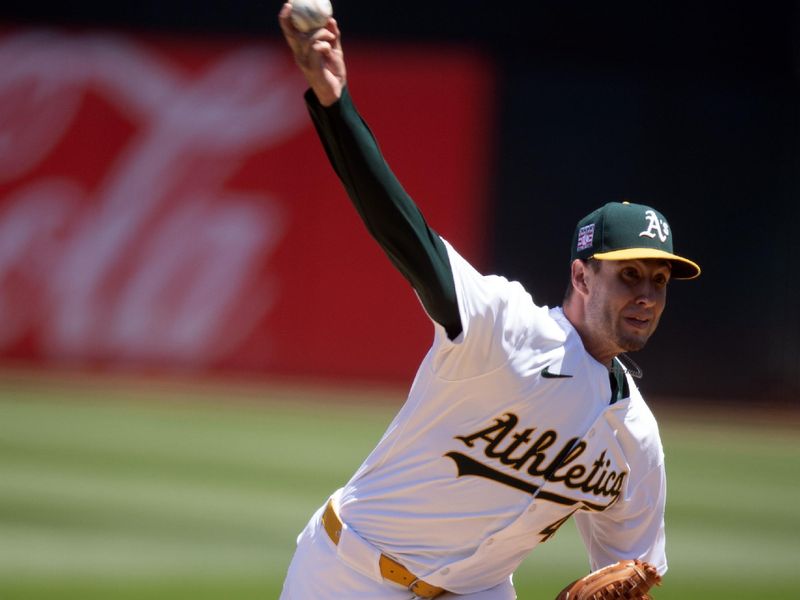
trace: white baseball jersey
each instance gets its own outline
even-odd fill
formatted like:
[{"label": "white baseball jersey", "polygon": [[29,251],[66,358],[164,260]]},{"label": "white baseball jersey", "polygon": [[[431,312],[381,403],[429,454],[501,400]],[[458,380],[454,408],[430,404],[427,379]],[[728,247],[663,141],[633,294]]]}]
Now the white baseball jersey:
[{"label": "white baseball jersey", "polygon": [[[639,558],[653,564],[662,575],[667,569],[664,547],[665,474],[662,448],[655,420],[629,375],[630,397],[612,403],[608,369],[586,352],[579,336],[559,308],[538,307],[520,284],[497,276],[482,276],[447,244],[458,300],[463,333],[452,341],[438,324],[433,345],[421,364],[407,400],[372,453],[336,497],[346,530],[338,551],[358,569],[365,570],[358,561],[374,559],[372,548],[391,556],[426,582],[459,593],[470,593],[503,583],[533,548],[550,538],[562,523],[574,515],[594,569],[624,558]],[[368,565],[366,572],[380,574]]]}]

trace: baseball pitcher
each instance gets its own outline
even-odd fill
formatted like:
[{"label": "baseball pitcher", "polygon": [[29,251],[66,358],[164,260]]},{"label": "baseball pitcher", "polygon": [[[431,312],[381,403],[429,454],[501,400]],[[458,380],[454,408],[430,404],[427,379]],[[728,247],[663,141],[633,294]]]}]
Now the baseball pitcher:
[{"label": "baseball pitcher", "polygon": [[662,213],[640,204],[608,203],[578,222],[571,244],[570,284],[562,307],[537,306],[519,283],[479,273],[442,237],[433,230],[392,173],[349,94],[340,31],[333,17],[321,28],[303,34],[291,24],[291,4],[286,3],[278,15],[283,33],[310,87],[304,99],[328,157],[368,230],[416,292],[435,329],[434,342],[419,368],[407,400],[379,442],[354,475],[319,508],[302,532],[283,587],[282,600],[407,600],[413,598],[508,600],[516,597],[511,576],[524,557],[572,517],[586,546],[592,573],[566,587],[558,598],[643,598],[668,568],[664,548],[665,460],[656,422],[634,383],[635,367],[620,355],[641,349],[659,324],[670,280],[698,277],[698,264],[673,253],[673,233]]}]

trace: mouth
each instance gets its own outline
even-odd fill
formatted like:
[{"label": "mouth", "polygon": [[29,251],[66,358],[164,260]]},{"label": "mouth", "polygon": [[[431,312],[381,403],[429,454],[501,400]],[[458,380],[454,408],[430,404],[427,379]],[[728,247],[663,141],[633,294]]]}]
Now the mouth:
[{"label": "mouth", "polygon": [[625,322],[635,329],[643,331],[648,329],[651,323],[651,319],[643,317],[633,316],[627,316],[623,318]]}]

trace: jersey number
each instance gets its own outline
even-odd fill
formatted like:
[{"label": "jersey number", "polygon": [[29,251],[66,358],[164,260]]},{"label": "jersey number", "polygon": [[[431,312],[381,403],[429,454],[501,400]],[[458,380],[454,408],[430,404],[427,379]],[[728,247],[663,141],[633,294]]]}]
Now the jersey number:
[{"label": "jersey number", "polygon": [[541,544],[547,541],[554,536],[557,531],[577,510],[577,508],[564,517],[546,527],[538,533],[544,536],[541,540]]}]

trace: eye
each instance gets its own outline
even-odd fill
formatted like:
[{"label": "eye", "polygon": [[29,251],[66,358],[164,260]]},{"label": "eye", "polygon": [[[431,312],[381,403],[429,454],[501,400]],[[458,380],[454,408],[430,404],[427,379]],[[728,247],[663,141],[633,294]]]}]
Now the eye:
[{"label": "eye", "polygon": [[634,282],[639,280],[640,275],[637,269],[633,267],[629,266],[621,270],[621,275],[623,279],[630,282]]},{"label": "eye", "polygon": [[657,285],[661,287],[666,286],[669,280],[669,277],[662,273],[659,273],[654,276],[654,281]]}]

